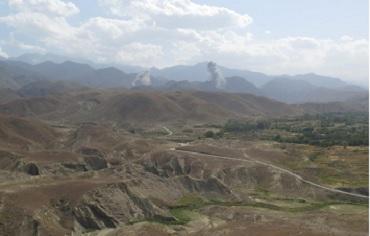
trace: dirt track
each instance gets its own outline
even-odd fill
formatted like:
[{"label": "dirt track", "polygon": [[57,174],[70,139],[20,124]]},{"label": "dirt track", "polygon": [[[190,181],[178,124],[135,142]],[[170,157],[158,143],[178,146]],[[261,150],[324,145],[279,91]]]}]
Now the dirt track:
[{"label": "dirt track", "polygon": [[161,127],[168,133],[167,136],[169,136],[173,135],[173,133],[170,129],[165,126]]},{"label": "dirt track", "polygon": [[211,154],[207,154],[195,151],[180,150],[175,148],[170,150],[174,151],[191,154],[194,155],[199,155],[204,156],[210,158],[216,158],[226,160],[239,161],[244,162],[255,163],[261,165],[267,166],[271,168],[275,169],[293,176],[302,182],[318,188],[320,188],[330,192],[337,193],[360,198],[369,199],[369,197],[365,195],[347,192],[317,184],[308,180],[305,179],[301,176],[289,170],[279,167],[275,165],[257,160],[252,159],[245,153],[243,153],[246,159],[243,159],[231,157],[215,155]]}]

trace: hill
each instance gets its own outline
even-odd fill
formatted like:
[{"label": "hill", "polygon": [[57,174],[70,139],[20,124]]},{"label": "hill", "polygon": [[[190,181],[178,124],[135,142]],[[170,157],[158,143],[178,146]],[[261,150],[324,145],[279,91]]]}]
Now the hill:
[{"label": "hill", "polygon": [[54,142],[58,135],[59,134],[47,125],[37,120],[31,119],[20,118],[11,116],[0,115],[0,148],[27,148],[33,145],[39,146],[46,147]]},{"label": "hill", "polygon": [[[240,118],[261,116],[272,117],[300,115],[304,113],[335,112],[367,111],[368,97],[357,97],[347,101],[341,102],[317,103],[305,103],[298,105],[291,105],[261,96],[244,93],[228,93],[220,91],[185,90],[173,91],[166,91],[147,88],[140,88],[132,90],[112,89],[101,90],[87,89],[77,89],[65,87],[63,92],[45,92],[44,97],[37,88],[34,92],[39,96],[23,97],[16,97],[0,104],[0,112],[13,115],[38,117],[44,119],[59,121],[82,122],[113,122],[118,124],[133,123],[156,123],[169,122],[173,123],[179,121],[200,122],[223,121],[233,118]],[[19,96],[18,92],[15,96]]]},{"label": "hill", "polygon": [[244,117],[249,116],[279,116],[289,114],[297,114],[299,109],[274,100],[249,94],[244,94],[217,92],[193,91],[180,91],[168,92],[153,90],[111,90],[100,91],[88,90],[79,92],[56,96],[34,97],[25,97],[8,102],[0,105],[0,112],[10,114],[21,116],[26,116],[47,117],[54,120],[68,120],[76,122],[95,121],[106,121],[119,123],[170,122],[189,120],[190,121],[211,121],[224,120],[228,118]]},{"label": "hill", "polygon": [[[170,80],[180,81],[184,80],[193,81],[204,81],[209,79],[209,74],[207,70],[207,66],[208,62],[203,62],[193,65],[180,65],[161,69],[153,68],[149,71],[152,75],[166,78]],[[270,77],[262,73],[249,71],[245,70],[232,69],[220,66],[219,67],[225,77],[235,77],[233,76],[241,77],[252,83],[257,86],[259,86],[269,81]]]},{"label": "hill", "polygon": [[217,92],[244,93],[256,95],[260,95],[261,93],[259,89],[253,84],[241,77],[235,76],[225,78],[225,85],[221,88],[217,88],[212,81],[190,81],[186,80],[178,81],[171,80],[160,86],[158,88],[164,91],[168,90],[171,91],[184,90],[205,91],[212,92],[210,91]]},{"label": "hill", "polygon": [[32,71],[32,66],[29,65],[21,62],[15,62],[6,60],[4,61],[0,61],[0,88],[18,89],[23,86],[27,84],[41,79],[46,79],[42,75],[33,70]]},{"label": "hill", "polygon": [[31,97],[29,98],[21,98],[10,101],[6,103],[0,104],[0,113],[6,114],[10,114],[18,116],[38,116],[52,112],[56,112],[60,108],[61,102],[60,98],[58,99],[51,97]]},{"label": "hill", "polygon": [[367,92],[362,89],[353,90],[352,88],[345,87],[331,88],[319,87],[314,85],[310,83],[305,80],[300,80],[294,79],[287,77],[279,77],[264,85],[261,89],[263,95],[277,100],[289,103],[304,103],[306,102],[323,103],[338,101],[345,101],[356,97],[365,95]]},{"label": "hill", "polygon": [[368,112],[369,104],[369,99],[368,95],[364,95],[362,96],[358,96],[343,102],[339,102],[319,103],[307,103],[299,105],[298,106],[302,108],[306,113],[325,113],[336,112],[334,113],[341,112]]},{"label": "hill", "polygon": [[71,81],[55,81],[41,80],[37,80],[39,81],[32,82],[25,85],[17,91],[17,94],[23,97],[37,96],[60,95],[76,91],[87,89],[88,88],[83,87],[79,84]]}]

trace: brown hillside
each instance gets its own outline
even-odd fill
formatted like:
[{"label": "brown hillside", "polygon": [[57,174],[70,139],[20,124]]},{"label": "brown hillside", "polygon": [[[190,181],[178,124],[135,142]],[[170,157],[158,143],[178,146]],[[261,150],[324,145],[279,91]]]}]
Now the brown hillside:
[{"label": "brown hillside", "polygon": [[174,121],[178,120],[207,121],[223,120],[229,118],[249,116],[261,116],[265,115],[272,116],[279,116],[289,114],[298,114],[299,110],[289,105],[262,97],[258,97],[253,95],[243,94],[218,93],[206,92],[160,92],[146,91],[144,92],[126,92],[112,97],[106,100],[98,107],[97,118],[107,120],[113,120],[119,122],[151,122]]},{"label": "brown hillside", "polygon": [[47,125],[39,121],[31,119],[18,118],[13,116],[0,115],[0,145],[3,147],[12,147],[27,148],[34,145],[47,147],[47,146],[51,145],[53,141],[57,138],[58,134],[51,128]]},{"label": "brown hillside", "polygon": [[219,92],[185,91],[165,92],[150,90],[140,91],[90,90],[56,97],[52,96],[17,99],[0,105],[0,113],[22,116],[33,116],[44,119],[56,121],[65,121],[74,123],[89,122],[106,122],[119,124],[136,123],[155,123],[184,121],[203,122],[211,122],[224,121],[231,118],[241,118],[255,116],[267,116],[271,117],[300,115],[304,113],[329,112],[353,111],[364,110],[365,105],[359,105],[358,101],[323,104],[314,104],[290,105],[264,97],[247,94],[225,93]]},{"label": "brown hillside", "polygon": [[0,104],[9,102],[16,99],[20,98],[20,97],[17,93],[17,92],[11,89],[0,89]]},{"label": "brown hillside", "polygon": [[57,110],[60,103],[61,102],[56,99],[51,97],[33,97],[29,98],[24,98],[13,100],[7,103],[1,104],[0,107],[0,113],[10,114],[20,116],[34,116],[41,115],[47,113],[52,112]]}]

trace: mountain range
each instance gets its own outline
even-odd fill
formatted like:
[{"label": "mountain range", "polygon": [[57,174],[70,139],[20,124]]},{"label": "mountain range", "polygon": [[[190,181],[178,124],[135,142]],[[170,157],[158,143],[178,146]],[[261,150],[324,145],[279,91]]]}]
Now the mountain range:
[{"label": "mountain range", "polygon": [[[366,96],[369,92],[365,89],[348,83],[336,78],[318,75],[312,73],[292,76],[287,75],[275,76],[270,76],[263,73],[232,69],[220,66],[216,68],[224,83],[221,87],[216,86],[207,67],[208,63],[200,63],[193,65],[180,65],[162,69],[152,68],[148,69],[136,67],[136,72],[129,73],[115,67],[107,67],[99,66],[67,60],[63,61],[64,57],[53,55],[40,56],[31,54],[0,61],[0,88],[21,89],[28,91],[32,88],[40,90],[40,84],[36,81],[62,81],[65,86],[100,88],[154,89],[164,91],[190,90],[241,93],[247,93],[259,96],[263,96],[287,103],[305,103],[309,102],[320,103],[347,101]],[[141,83],[142,77],[148,77],[146,83]],[[146,71],[146,73],[138,72],[139,70]]]}]

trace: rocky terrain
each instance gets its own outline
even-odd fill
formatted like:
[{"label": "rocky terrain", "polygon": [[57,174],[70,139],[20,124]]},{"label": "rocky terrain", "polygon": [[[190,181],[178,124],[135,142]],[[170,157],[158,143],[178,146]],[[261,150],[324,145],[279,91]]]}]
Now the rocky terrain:
[{"label": "rocky terrain", "polygon": [[[204,130],[198,124],[213,117],[232,115],[279,115],[269,105],[282,112],[299,113],[299,109],[283,104],[249,95],[232,95],[197,92],[186,93],[118,92],[72,92],[70,97],[60,95],[16,98],[1,104],[0,129],[0,231],[2,235],[241,235],[248,231],[252,235],[367,235],[368,199],[366,191],[326,185],[316,178],[314,168],[311,172],[294,170],[288,164],[296,144],[285,150],[275,144],[263,141],[249,142],[239,140],[194,138],[199,130]],[[186,107],[194,107],[192,116],[195,120],[185,118]],[[353,157],[364,165],[365,153]],[[151,120],[151,126],[143,124]],[[349,153],[358,151],[346,149]],[[186,128],[192,127],[191,134]],[[294,153],[300,157],[303,153]]]},{"label": "rocky terrain", "polygon": [[[223,127],[228,120],[243,120],[252,121],[262,119],[282,120],[280,124],[288,124],[297,117],[315,116],[328,112],[353,114],[352,132],[364,132],[364,122],[356,120],[357,112],[367,112],[368,96],[357,97],[350,100],[322,103],[288,104],[264,97],[254,85],[239,77],[224,80],[226,87],[236,91],[232,93],[216,88],[223,83],[218,77],[206,82],[172,82],[163,87],[132,86],[138,78],[131,74],[125,74],[113,68],[95,70],[88,66],[67,62],[60,65],[45,63],[33,66],[19,62],[3,62],[8,65],[1,81],[0,99],[0,235],[42,236],[49,235],[247,235],[303,235],[368,235],[368,147],[361,144],[324,147],[282,141],[282,137],[288,138],[300,130],[307,135],[306,129],[299,130],[267,129],[262,121],[255,126],[263,132],[254,131],[240,136],[229,131]],[[73,73],[65,74],[66,78],[51,78],[53,73],[71,65],[75,68]],[[112,85],[118,83],[128,88],[97,83],[104,77]],[[194,85],[207,88],[198,90]],[[325,125],[320,132],[326,132]],[[352,138],[357,142],[355,133]]]}]

